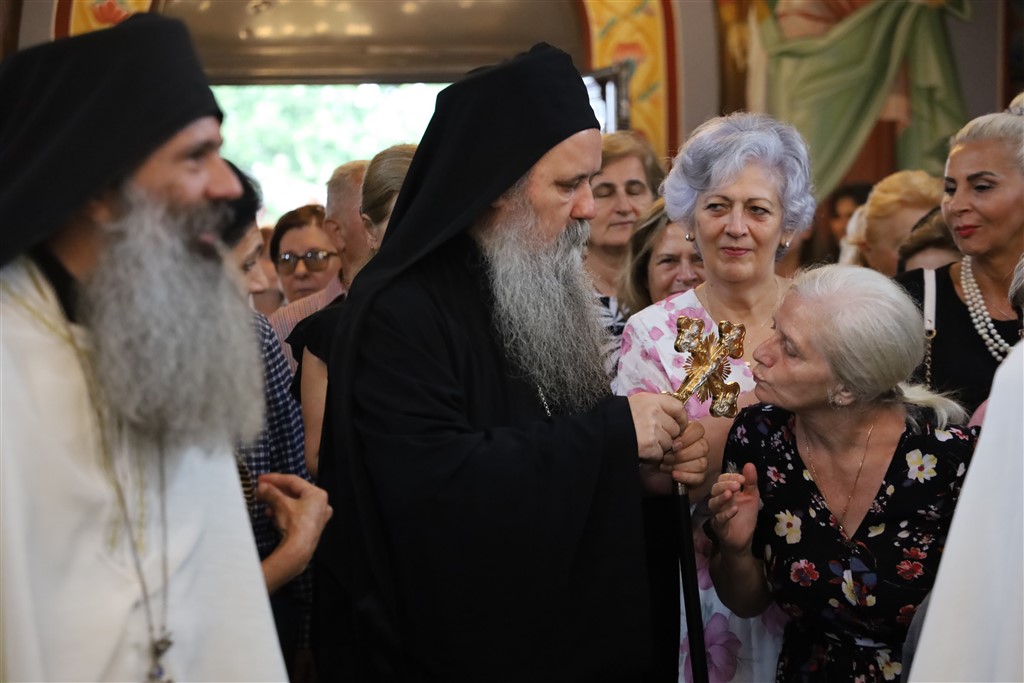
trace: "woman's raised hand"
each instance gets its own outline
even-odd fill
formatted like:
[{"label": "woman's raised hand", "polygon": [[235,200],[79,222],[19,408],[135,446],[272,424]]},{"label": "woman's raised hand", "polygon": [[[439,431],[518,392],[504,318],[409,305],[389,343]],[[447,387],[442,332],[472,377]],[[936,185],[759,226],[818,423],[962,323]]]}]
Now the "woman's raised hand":
[{"label": "woman's raised hand", "polygon": [[709,506],[712,513],[711,525],[717,535],[720,548],[734,554],[745,552],[750,549],[760,507],[760,496],[757,484],[757,468],[751,463],[746,463],[741,473],[726,473],[719,475],[718,481],[712,486]]}]

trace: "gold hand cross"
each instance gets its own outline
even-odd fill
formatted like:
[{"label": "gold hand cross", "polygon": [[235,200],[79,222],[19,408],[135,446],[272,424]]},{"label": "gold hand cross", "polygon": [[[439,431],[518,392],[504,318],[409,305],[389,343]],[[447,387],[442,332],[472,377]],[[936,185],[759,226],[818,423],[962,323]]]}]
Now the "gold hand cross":
[{"label": "gold hand cross", "polygon": [[684,403],[695,393],[702,402],[712,398],[710,414],[717,417],[734,417],[737,412],[737,400],[740,390],[738,383],[725,381],[729,373],[727,358],[742,358],[745,329],[744,325],[723,321],[718,323],[719,336],[716,340],[710,334],[704,336],[704,320],[680,316],[677,321],[678,332],[674,347],[677,352],[686,352],[690,354],[685,365],[687,374],[679,388],[671,394]]}]

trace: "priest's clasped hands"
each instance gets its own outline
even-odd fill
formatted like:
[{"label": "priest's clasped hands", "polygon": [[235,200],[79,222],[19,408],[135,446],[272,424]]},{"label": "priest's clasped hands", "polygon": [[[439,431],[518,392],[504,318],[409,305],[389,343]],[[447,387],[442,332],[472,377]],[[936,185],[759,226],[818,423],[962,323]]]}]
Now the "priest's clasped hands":
[{"label": "priest's clasped hands", "polygon": [[671,395],[648,393],[639,393],[628,397],[636,434],[639,459],[643,464],[656,467],[665,474],[670,474],[673,480],[691,489],[703,485],[708,465],[708,445],[704,435],[704,429],[700,423],[689,421],[683,404]]}]

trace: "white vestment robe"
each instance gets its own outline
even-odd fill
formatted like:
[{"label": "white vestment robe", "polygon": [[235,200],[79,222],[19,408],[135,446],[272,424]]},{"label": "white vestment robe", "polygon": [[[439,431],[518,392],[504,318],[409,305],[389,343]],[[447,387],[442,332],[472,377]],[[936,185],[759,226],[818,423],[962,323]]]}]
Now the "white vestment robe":
[{"label": "white vestment robe", "polygon": [[[23,257],[0,270],[0,621],[0,677],[7,681],[142,681],[148,672],[150,639],[141,587],[111,475],[112,466],[125,492],[133,536],[140,540],[140,557],[156,628],[163,622],[163,563],[158,458],[152,447],[141,448],[114,434],[104,449],[82,357],[91,344],[87,331],[67,322],[52,287],[33,264]],[[166,624],[174,644],[162,659],[167,676],[176,681],[287,681],[263,578],[230,444],[215,452],[192,449],[165,454],[168,582]]]},{"label": "white vestment robe", "polygon": [[976,451],[965,479],[936,578],[910,674],[910,681],[1024,681],[1024,503],[1021,493],[1024,488],[1024,343],[1017,343],[1000,366],[995,375]]}]

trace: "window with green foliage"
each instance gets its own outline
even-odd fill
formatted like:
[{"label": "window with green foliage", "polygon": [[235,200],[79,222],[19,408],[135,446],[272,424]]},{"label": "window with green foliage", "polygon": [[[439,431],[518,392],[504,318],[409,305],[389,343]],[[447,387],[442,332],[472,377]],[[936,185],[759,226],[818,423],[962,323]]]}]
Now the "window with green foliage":
[{"label": "window with green foliage", "polygon": [[445,84],[213,86],[216,96],[225,114],[223,155],[257,179],[263,189],[265,208],[261,224],[271,224],[284,212],[311,202],[323,203],[326,196],[324,184],[337,166],[352,160],[367,159],[392,144],[418,142],[433,112],[436,95]]}]

